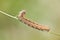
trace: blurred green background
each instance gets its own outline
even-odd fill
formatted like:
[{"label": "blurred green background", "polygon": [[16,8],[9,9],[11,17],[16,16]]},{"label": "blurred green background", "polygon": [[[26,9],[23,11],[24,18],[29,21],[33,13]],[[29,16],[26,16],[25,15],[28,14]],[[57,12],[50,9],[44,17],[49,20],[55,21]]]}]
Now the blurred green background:
[{"label": "blurred green background", "polygon": [[[27,11],[26,16],[28,18],[33,21],[37,21],[36,22],[41,24],[48,25],[50,29],[50,33],[51,32],[57,33],[60,34],[60,0],[0,0],[0,10],[1,10],[11,15],[16,16],[19,14],[19,11],[23,10],[23,9]],[[0,14],[0,40],[60,40],[60,36],[49,33],[49,32],[41,31],[34,29],[22,23],[18,20],[14,19],[4,15],[1,13]]]}]

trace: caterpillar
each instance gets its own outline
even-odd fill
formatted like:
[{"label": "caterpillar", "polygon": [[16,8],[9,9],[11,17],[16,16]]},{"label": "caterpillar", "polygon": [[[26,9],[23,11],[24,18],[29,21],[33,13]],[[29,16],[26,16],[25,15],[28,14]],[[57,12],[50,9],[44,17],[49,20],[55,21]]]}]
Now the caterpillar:
[{"label": "caterpillar", "polygon": [[42,26],[44,25],[38,24],[36,23],[31,21],[31,20],[25,18],[26,11],[24,10],[20,11],[20,12],[18,16],[18,20],[22,21],[23,23],[31,27],[36,29],[40,30],[44,31],[43,30],[47,31],[51,30],[46,26]]}]

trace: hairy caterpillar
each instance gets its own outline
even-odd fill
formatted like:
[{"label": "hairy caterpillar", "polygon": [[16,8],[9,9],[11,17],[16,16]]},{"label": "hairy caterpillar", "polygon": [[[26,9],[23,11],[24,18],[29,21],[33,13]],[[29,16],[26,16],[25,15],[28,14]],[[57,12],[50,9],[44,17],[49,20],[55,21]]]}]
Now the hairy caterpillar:
[{"label": "hairy caterpillar", "polygon": [[24,17],[24,16],[26,12],[27,11],[23,10],[19,13],[18,18],[18,19],[29,26],[30,26],[39,30],[44,30],[49,31],[49,28],[46,26],[40,25],[27,19]]}]

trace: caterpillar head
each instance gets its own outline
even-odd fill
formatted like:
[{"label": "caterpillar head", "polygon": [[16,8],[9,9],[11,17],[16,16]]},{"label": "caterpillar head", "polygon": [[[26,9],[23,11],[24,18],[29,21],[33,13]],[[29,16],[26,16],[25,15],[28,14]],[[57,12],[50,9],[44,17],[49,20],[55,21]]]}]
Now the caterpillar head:
[{"label": "caterpillar head", "polygon": [[26,10],[21,10],[23,11],[20,11],[18,17],[21,18],[19,17],[24,17],[24,16],[26,12]]}]

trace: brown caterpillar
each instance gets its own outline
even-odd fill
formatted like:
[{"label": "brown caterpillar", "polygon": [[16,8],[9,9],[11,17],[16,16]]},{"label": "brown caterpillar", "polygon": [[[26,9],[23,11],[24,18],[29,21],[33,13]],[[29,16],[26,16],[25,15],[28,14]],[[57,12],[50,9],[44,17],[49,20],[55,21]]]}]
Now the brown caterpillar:
[{"label": "brown caterpillar", "polygon": [[24,17],[24,16],[26,12],[27,11],[23,10],[19,13],[18,18],[19,20],[23,22],[27,25],[39,30],[44,30],[49,31],[49,28],[46,26],[40,25],[27,19]]}]

